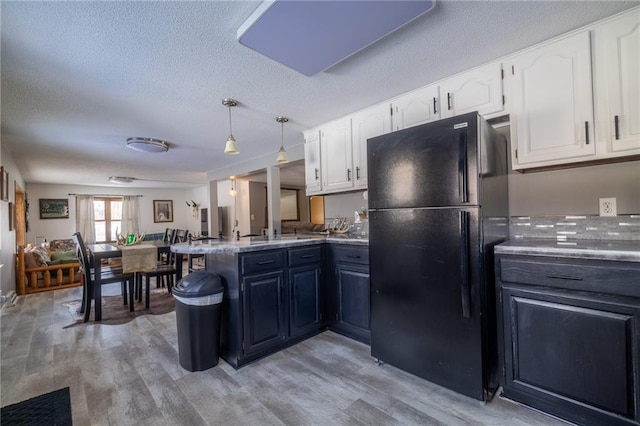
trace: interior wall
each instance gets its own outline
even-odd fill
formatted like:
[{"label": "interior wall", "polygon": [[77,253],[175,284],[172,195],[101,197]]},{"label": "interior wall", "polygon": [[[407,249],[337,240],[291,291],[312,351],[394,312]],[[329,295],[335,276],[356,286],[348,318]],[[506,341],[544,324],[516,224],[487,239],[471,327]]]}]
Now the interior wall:
[{"label": "interior wall", "polygon": [[[44,237],[48,240],[70,238],[75,231],[76,213],[75,197],[68,193],[90,194],[142,195],[140,202],[140,231],[148,234],[164,232],[167,227],[196,231],[200,230],[199,218],[192,218],[192,208],[186,205],[186,201],[202,201],[201,207],[208,206],[206,198],[206,186],[194,190],[117,187],[101,187],[77,185],[37,184],[31,183],[26,187],[30,205],[30,230],[27,234],[27,243],[35,243],[36,237]],[[69,200],[69,219],[39,219],[39,202],[40,198],[63,198]],[[153,223],[153,200],[173,200],[173,222]]]},{"label": "interior wall", "polygon": [[26,187],[24,180],[10,153],[3,151],[0,144],[0,163],[8,173],[9,179],[9,192],[8,201],[0,201],[0,265],[3,265],[0,270],[0,291],[2,295],[6,295],[11,291],[15,291],[15,268],[16,230],[10,231],[8,222],[9,202],[16,203],[14,189],[16,184],[24,190]]},{"label": "interior wall", "polygon": [[[521,173],[512,170],[508,175],[510,216],[578,215],[599,215],[599,198],[616,197],[618,214],[640,214],[640,161],[628,162],[578,167],[558,170]],[[509,126],[496,129],[510,140]],[[509,157],[509,168],[511,171],[511,161]]]},{"label": "interior wall", "polygon": [[364,191],[357,191],[355,192],[342,193],[325,195],[324,197],[325,217],[325,222],[326,222],[338,217],[345,217],[353,219],[355,211],[363,212],[367,212],[368,208],[368,203],[363,196]]},{"label": "interior wall", "polygon": [[262,235],[262,229],[266,227],[267,221],[266,183],[260,182],[250,182],[249,186],[250,196],[250,234]]}]

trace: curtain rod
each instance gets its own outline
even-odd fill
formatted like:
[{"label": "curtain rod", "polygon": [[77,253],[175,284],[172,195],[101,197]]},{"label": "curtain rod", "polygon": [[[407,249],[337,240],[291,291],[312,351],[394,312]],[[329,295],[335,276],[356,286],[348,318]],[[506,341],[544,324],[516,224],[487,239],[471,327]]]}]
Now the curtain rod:
[{"label": "curtain rod", "polygon": [[139,197],[143,197],[143,195],[133,195],[113,194],[82,194],[72,193],[68,193],[69,196],[75,196],[79,195],[83,196],[95,196],[114,197],[122,197],[126,196]]}]

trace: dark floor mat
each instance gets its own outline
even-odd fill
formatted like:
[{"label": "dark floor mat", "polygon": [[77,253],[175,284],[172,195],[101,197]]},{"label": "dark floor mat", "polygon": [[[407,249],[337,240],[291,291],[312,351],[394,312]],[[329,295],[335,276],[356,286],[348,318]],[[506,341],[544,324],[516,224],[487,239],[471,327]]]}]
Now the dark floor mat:
[{"label": "dark floor mat", "polygon": [[8,425],[72,425],[72,416],[70,399],[69,386],[52,392],[37,396],[27,400],[14,404],[2,407],[0,411],[0,422],[3,426]]}]

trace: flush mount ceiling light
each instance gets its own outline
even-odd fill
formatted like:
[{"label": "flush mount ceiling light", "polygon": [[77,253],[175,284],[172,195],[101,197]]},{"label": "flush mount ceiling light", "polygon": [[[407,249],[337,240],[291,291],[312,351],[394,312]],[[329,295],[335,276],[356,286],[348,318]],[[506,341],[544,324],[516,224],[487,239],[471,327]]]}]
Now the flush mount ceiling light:
[{"label": "flush mount ceiling light", "polygon": [[262,3],[237,31],[237,37],[240,43],[274,60],[307,76],[311,76],[332,66],[370,45],[432,9],[436,0],[382,1],[299,1],[269,0]]},{"label": "flush mount ceiling light", "polygon": [[232,155],[239,154],[239,152],[235,138],[233,136],[232,131],[231,112],[231,108],[236,106],[239,104],[236,100],[228,98],[222,99],[222,104],[228,107],[229,115],[229,123],[230,133],[226,141],[224,153]]},{"label": "flush mount ceiling light", "polygon": [[132,137],[127,139],[127,147],[134,150],[142,152],[152,153],[167,152],[169,148],[168,143],[164,141],[159,139],[138,137]]},{"label": "flush mount ceiling light", "polygon": [[119,184],[126,184],[131,183],[136,179],[132,177],[114,176],[112,176],[108,178],[109,182]]},{"label": "flush mount ceiling light", "polygon": [[287,163],[288,159],[286,151],[284,147],[284,123],[288,122],[290,120],[286,117],[279,116],[276,119],[277,122],[281,123],[281,146],[277,155],[276,161],[279,163]]}]

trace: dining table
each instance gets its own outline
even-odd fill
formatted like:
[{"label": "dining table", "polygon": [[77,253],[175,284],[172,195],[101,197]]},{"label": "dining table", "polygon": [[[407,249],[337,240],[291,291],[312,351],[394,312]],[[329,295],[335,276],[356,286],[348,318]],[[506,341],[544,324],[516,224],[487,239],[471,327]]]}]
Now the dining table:
[{"label": "dining table", "polygon": [[[95,305],[95,321],[101,321],[102,311],[102,307],[100,302],[102,297],[102,293],[101,288],[103,284],[101,280],[102,276],[102,267],[103,260],[121,258],[123,254],[123,248],[128,246],[122,246],[110,243],[97,243],[95,244],[88,244],[87,247],[91,255],[94,271],[94,285],[93,285]],[[158,258],[165,252],[169,257],[170,251],[171,243],[160,240],[151,240],[149,241],[144,241],[138,245],[152,246],[157,250]],[[136,272],[134,269],[125,272]],[[130,300],[133,300],[133,296],[131,293]]]}]

